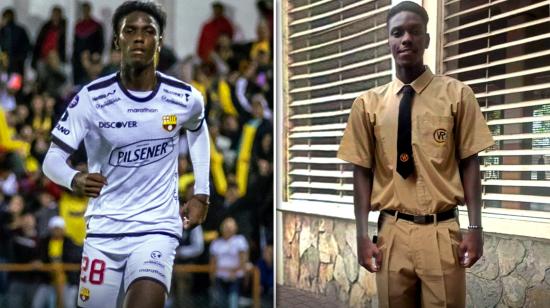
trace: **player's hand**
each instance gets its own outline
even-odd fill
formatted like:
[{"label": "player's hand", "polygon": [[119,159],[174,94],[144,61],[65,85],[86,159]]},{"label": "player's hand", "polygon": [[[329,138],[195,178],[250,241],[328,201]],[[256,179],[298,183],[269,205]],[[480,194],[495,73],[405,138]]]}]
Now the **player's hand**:
[{"label": "player's hand", "polygon": [[203,223],[206,218],[208,210],[208,196],[200,194],[199,195],[195,195],[187,202],[183,206],[180,212],[181,217],[182,215],[184,229],[190,230],[194,228],[198,225]]},{"label": "player's hand", "polygon": [[376,245],[368,237],[364,238],[358,237],[357,240],[357,252],[359,264],[370,272],[372,273],[377,272],[380,270],[382,263],[382,253]]},{"label": "player's hand", "polygon": [[464,236],[462,241],[459,246],[458,253],[460,262],[462,267],[469,268],[475,264],[483,254],[483,233],[481,229],[468,230],[468,231]]},{"label": "player's hand", "polygon": [[99,173],[90,173],[80,172],[75,175],[72,181],[71,187],[74,191],[82,193],[87,196],[93,198],[98,197],[104,185],[107,185],[107,181],[105,177]]}]

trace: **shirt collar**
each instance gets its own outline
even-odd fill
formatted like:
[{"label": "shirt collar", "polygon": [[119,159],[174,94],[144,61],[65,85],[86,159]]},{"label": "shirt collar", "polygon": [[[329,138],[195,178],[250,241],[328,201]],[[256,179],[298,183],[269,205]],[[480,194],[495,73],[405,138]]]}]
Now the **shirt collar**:
[{"label": "shirt collar", "polygon": [[[434,76],[429,67],[427,66],[426,65],[426,69],[424,73],[423,73],[415,80],[410,84],[413,89],[414,89],[415,93],[420,94],[427,86],[430,83]],[[394,87],[393,88],[393,93],[398,94],[402,89],[405,84],[400,80],[396,78],[393,83]]]}]

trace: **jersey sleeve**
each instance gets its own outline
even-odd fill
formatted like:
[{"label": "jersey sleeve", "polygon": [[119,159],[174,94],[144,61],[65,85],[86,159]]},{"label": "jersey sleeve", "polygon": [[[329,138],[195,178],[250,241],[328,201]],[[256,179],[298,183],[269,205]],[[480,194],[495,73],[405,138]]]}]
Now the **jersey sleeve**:
[{"label": "jersey sleeve", "polygon": [[204,100],[201,93],[198,90],[194,89],[192,91],[192,101],[189,119],[184,123],[183,127],[190,131],[198,131],[201,127],[205,117],[205,111]]},{"label": "jersey sleeve", "polygon": [[362,166],[366,168],[372,168],[374,159],[375,148],[374,127],[373,123],[370,120],[370,115],[365,109],[365,99],[363,95],[355,100],[352,106],[345,131],[340,144],[337,156],[338,158],[356,165]]},{"label": "jersey sleeve", "polygon": [[90,127],[91,105],[85,88],[83,88],[72,100],[56,125],[52,131],[52,142],[53,142],[67,152],[71,153],[75,151],[88,132]]},{"label": "jersey sleeve", "polygon": [[458,158],[463,159],[475,154],[493,145],[494,143],[491,133],[483,116],[476,98],[471,88],[466,86],[462,89],[461,100],[457,109],[455,133],[455,139]]}]

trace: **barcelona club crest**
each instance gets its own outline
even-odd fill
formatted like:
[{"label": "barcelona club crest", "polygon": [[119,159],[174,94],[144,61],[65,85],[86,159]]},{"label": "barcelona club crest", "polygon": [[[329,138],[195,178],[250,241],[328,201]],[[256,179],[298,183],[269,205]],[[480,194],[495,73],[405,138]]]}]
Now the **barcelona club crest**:
[{"label": "barcelona club crest", "polygon": [[170,132],[175,129],[175,128],[177,124],[177,119],[176,115],[164,115],[162,118],[162,122],[163,128],[169,132]]}]

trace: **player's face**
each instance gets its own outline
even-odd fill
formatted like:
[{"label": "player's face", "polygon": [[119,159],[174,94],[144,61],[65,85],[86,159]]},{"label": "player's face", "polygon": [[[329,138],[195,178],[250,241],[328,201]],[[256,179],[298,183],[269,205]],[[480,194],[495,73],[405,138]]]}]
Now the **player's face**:
[{"label": "player's face", "polygon": [[389,22],[389,44],[396,66],[401,67],[408,67],[423,66],[423,55],[426,48],[428,47],[430,38],[426,31],[422,18],[418,14],[408,11],[402,11],[391,18]]},{"label": "player's face", "polygon": [[119,33],[116,42],[121,52],[123,65],[128,65],[137,68],[153,65],[155,53],[160,51],[162,40],[160,33],[160,27],[153,17],[144,12],[136,11],[125,16],[120,23]]}]

